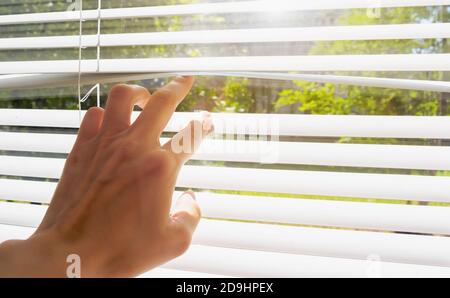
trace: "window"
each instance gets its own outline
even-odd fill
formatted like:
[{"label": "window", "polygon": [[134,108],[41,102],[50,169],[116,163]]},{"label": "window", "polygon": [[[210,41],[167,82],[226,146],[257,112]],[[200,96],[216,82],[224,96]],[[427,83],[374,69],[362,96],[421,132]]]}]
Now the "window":
[{"label": "window", "polygon": [[184,169],[177,184],[178,190],[196,189],[205,218],[198,229],[192,248],[183,256],[157,270],[149,272],[147,276],[232,276],[245,277],[358,276],[450,276],[450,204],[450,151],[449,84],[450,56],[448,41],[450,32],[448,0],[390,0],[242,1],[166,0],[96,1],[4,0],[0,9],[0,240],[28,236],[38,224],[50,200],[84,112],[89,106],[104,105],[107,90],[116,82],[134,82],[155,90],[174,74],[194,74],[198,76],[196,85],[168,126],[163,137],[170,137],[201,110],[214,111],[216,133]]}]

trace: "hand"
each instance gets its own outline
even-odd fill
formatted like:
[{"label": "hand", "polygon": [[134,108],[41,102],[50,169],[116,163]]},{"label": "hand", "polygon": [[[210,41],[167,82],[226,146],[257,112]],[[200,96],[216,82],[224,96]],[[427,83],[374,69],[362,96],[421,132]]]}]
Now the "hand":
[{"label": "hand", "polygon": [[[200,218],[200,210],[192,193],[187,193],[180,198],[174,213],[170,215],[171,201],[178,173],[183,164],[187,161],[203,139],[213,129],[209,114],[204,116],[202,121],[193,121],[170,142],[161,146],[159,139],[162,132],[178,105],[189,92],[193,84],[193,77],[179,77],[152,95],[142,86],[117,85],[110,91],[106,109],[92,108],[87,112],[80,128],[76,142],[68,158],[59,184],[43,221],[33,236],[23,241],[9,241],[0,246],[0,276],[66,276],[67,256],[75,254],[81,258],[81,277],[127,277],[134,276],[158,266],[184,253],[190,245],[191,238]],[[144,109],[132,125],[130,118],[135,104]]]}]

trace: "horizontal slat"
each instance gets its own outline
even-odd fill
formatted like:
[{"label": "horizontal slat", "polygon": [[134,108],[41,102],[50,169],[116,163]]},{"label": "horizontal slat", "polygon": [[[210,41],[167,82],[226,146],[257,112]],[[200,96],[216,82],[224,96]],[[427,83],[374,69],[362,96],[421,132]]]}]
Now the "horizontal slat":
[{"label": "horizontal slat", "polygon": [[9,226],[16,226],[33,228],[37,228],[43,219],[48,207],[43,205],[37,205],[24,203],[20,203],[0,202],[0,225],[2,230],[7,230]]},{"label": "horizontal slat", "polygon": [[377,255],[382,261],[415,264],[450,267],[450,257],[448,253],[450,246],[450,237],[441,237],[410,235],[404,235],[388,233],[351,231],[327,229],[292,227],[262,224],[230,222],[211,220],[202,220],[192,242],[201,245],[252,250],[278,252],[293,254],[311,255],[365,260],[371,255]]},{"label": "horizontal slat", "polygon": [[49,182],[35,181],[18,180],[8,179],[0,179],[0,199],[4,200],[19,201],[29,202],[44,203],[49,203],[51,199],[56,188],[56,183]]},{"label": "horizontal slat", "polygon": [[289,199],[205,193],[197,193],[196,196],[205,217],[223,219],[294,224],[348,228],[406,232],[417,233],[424,233],[450,235],[450,208],[446,207],[402,205],[331,201],[321,200]]},{"label": "horizontal slat", "polygon": [[[250,162],[254,163],[267,162],[281,164],[295,164],[335,166],[394,168],[431,170],[450,170],[450,147],[428,146],[375,145],[312,143],[280,142],[258,141],[243,141],[213,139],[204,141],[197,154],[192,157],[193,160],[228,161],[235,162]],[[0,150],[32,152],[63,153],[69,153],[76,139],[76,135],[29,133],[22,133],[0,132]],[[162,145],[170,140],[162,137],[161,141]]]},{"label": "horizontal slat", "polygon": [[73,146],[77,135],[63,134],[22,133],[0,132],[0,150],[21,151],[38,152],[61,153],[69,153]]},{"label": "horizontal slat", "polygon": [[[215,132],[219,134],[227,133],[238,134],[278,134],[282,136],[301,136],[340,137],[344,136],[351,137],[412,138],[450,139],[450,117],[442,116],[362,116],[306,115],[268,114],[234,114],[213,113]],[[0,109],[0,125],[9,126],[61,127],[66,128],[79,128],[80,121],[78,111],[63,110],[5,109]],[[169,132],[176,132],[185,127],[189,121],[198,117],[198,113],[176,113],[165,130]],[[266,126],[272,127],[270,131],[263,131]],[[133,113],[133,120],[137,117],[139,113]]]},{"label": "horizontal slat", "polygon": [[346,173],[275,170],[269,170],[234,168],[206,167],[198,167],[190,166],[183,169],[177,184],[180,187],[184,187],[204,189],[220,189],[277,193],[334,196],[381,199],[406,199],[411,200],[450,201],[450,195],[447,190],[450,186],[450,177],[415,176],[411,175],[366,174]]},{"label": "horizontal slat", "polygon": [[221,57],[168,58],[113,59],[89,60],[82,60],[81,63],[77,60],[22,61],[0,62],[0,74],[69,73],[78,73],[79,69],[84,73],[92,73],[96,72],[115,73],[164,72],[199,71],[284,71],[450,71],[450,54],[387,54],[385,55],[317,55],[295,56],[255,56]]},{"label": "horizontal slat", "polygon": [[34,232],[36,228],[18,226],[14,225],[8,225],[0,224],[0,243],[7,240],[14,239],[26,239],[31,236]]},{"label": "horizontal slat", "polygon": [[[298,11],[361,8],[388,7],[414,7],[444,5],[449,5],[450,1],[446,0],[379,0],[375,2],[355,0],[343,0],[339,1],[329,0],[303,1],[289,0],[276,1],[272,0],[264,0],[262,1],[250,1],[228,2],[176,5],[105,9],[101,9],[101,17],[106,20],[110,19],[148,17],[157,17],[179,15],[210,14],[244,13],[251,12]],[[0,16],[0,25],[4,25],[30,23],[41,23],[77,21],[80,17],[80,13],[77,11],[63,12],[37,13],[30,14],[8,15]],[[88,20],[93,20],[98,18],[98,10],[89,10],[82,13],[83,19]]]},{"label": "horizontal slat", "polygon": [[255,251],[194,245],[185,255],[165,265],[165,268],[181,269],[209,273],[229,275],[241,277],[284,277],[288,278],[297,277],[450,277],[450,269],[446,267],[439,267],[380,262],[324,257],[285,254],[281,253]]},{"label": "horizontal slat", "polygon": [[[290,194],[333,196],[378,199],[399,199],[425,201],[437,201],[450,202],[450,177],[421,176],[411,175],[369,174],[309,171],[274,170],[198,166],[185,166],[181,171],[177,183],[178,187],[202,189],[249,191]],[[0,175],[49,178],[59,179],[64,165],[65,159],[0,156]]]},{"label": "horizontal slat", "polygon": [[[450,82],[431,80],[418,80],[387,78],[352,76],[321,75],[311,74],[278,73],[274,72],[267,73],[261,72],[180,72],[176,73],[154,73],[122,74],[106,74],[102,73],[90,74],[83,74],[81,78],[80,83],[84,85],[89,85],[124,82],[129,81],[167,78],[181,75],[217,77],[241,77],[258,79],[290,81],[294,80],[321,83],[327,83],[374,87],[441,92],[450,92]],[[78,74],[27,74],[23,75],[0,75],[0,89],[24,89],[43,88],[73,86],[78,85]]]},{"label": "horizontal slat", "polygon": [[[450,37],[450,23],[436,23],[432,24],[417,24],[383,25],[309,27],[291,28],[243,29],[227,30],[215,30],[168,32],[136,33],[89,35],[81,36],[81,47],[95,47],[99,45],[103,47],[150,45],[203,44],[236,43],[298,42],[305,41],[368,40],[413,39],[425,39],[446,38]],[[44,36],[36,37],[0,38],[0,50],[24,49],[71,48],[76,48],[80,46],[80,36]]]},{"label": "horizontal slat", "polygon": [[[361,260],[299,255],[238,249],[193,245],[186,254],[162,266],[166,269],[201,272],[209,274],[242,277],[381,277],[450,277],[450,268],[444,267],[418,265],[384,262],[378,262],[370,260]],[[14,226],[0,226],[0,242],[9,239],[24,239],[32,233],[33,229]]]},{"label": "horizontal slat", "polygon": [[[293,224],[379,230],[450,235],[450,209],[446,207],[401,205],[382,204],[347,202],[259,197],[219,194],[201,192],[196,194],[197,200],[200,204],[204,217],[215,218]],[[57,183],[17,180],[0,179],[0,199],[45,203],[49,203]],[[36,217],[27,216],[21,224],[25,226],[31,226]],[[173,202],[175,202],[180,193],[176,191]],[[12,211],[5,214],[16,214]],[[17,216],[12,218],[17,220]]]},{"label": "horizontal slat", "polygon": [[[312,255],[366,260],[371,255],[376,255],[382,260],[392,262],[450,267],[450,258],[448,254],[450,247],[450,237],[440,237],[371,232],[350,231],[329,229],[307,228],[251,223],[229,222],[205,219],[201,221],[193,239],[193,243],[201,245],[252,250],[277,252],[293,254]],[[1,208],[0,219],[0,224],[21,224],[25,221],[37,227],[43,217],[46,207],[23,204],[19,207],[14,204],[0,203]]]}]

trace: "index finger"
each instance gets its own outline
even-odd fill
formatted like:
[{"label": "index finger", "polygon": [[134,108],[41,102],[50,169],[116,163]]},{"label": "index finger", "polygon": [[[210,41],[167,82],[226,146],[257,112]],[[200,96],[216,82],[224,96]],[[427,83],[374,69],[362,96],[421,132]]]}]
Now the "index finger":
[{"label": "index finger", "polygon": [[155,92],[148,101],[146,106],[132,126],[132,128],[140,137],[144,137],[156,140],[159,140],[161,134],[167,125],[170,119],[178,106],[190,91],[194,82],[194,77],[180,77],[175,78],[169,83]]}]

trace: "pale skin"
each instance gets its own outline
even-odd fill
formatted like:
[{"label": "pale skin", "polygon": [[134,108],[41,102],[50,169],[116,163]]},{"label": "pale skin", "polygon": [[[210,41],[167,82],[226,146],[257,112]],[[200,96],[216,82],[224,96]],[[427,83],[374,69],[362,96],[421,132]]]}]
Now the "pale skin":
[{"label": "pale skin", "polygon": [[[117,85],[111,89],[105,109],[91,108],[87,113],[81,125],[76,142],[68,158],[60,181],[45,217],[36,232],[27,240],[11,240],[0,244],[0,277],[66,277],[67,255],[76,254],[81,257],[81,277],[132,277],[159,266],[184,253],[188,248],[201,215],[200,209],[192,192],[185,193],[178,199],[175,209],[170,213],[176,179],[181,168],[191,156],[202,140],[212,129],[212,123],[208,113],[200,120],[193,121],[174,138],[179,145],[182,134],[190,135],[191,150],[173,150],[173,141],[160,145],[160,136],[177,107],[189,92],[194,82],[193,77],[177,77],[171,83],[151,94],[143,86]],[[135,105],[140,106],[143,110],[135,122],[131,124],[131,114]]]}]

